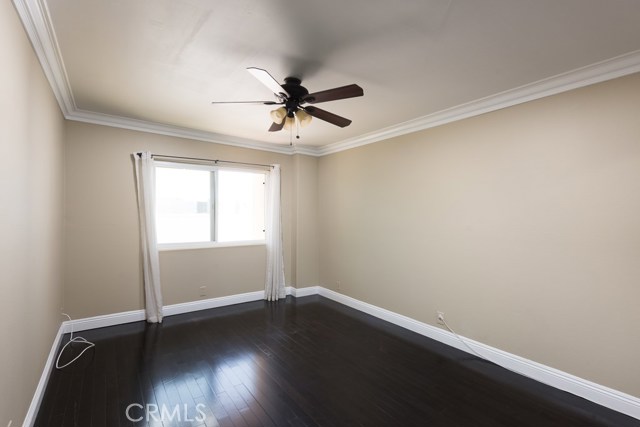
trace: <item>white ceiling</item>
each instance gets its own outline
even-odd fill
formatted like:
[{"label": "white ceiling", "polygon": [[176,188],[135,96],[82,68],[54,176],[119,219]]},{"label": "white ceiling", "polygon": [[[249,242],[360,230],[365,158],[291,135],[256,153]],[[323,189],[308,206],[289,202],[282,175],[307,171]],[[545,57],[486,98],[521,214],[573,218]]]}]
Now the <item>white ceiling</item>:
[{"label": "white ceiling", "polygon": [[635,62],[640,46],[640,1],[634,0],[330,0],[316,1],[296,0],[14,0],[41,4],[46,28],[54,33],[54,47],[59,67],[58,83],[78,115],[95,113],[182,128],[228,140],[289,145],[289,132],[268,133],[270,107],[261,105],[211,105],[210,101],[273,100],[273,95],[244,69],[251,66],[267,69],[279,82],[287,76],[299,77],[311,92],[356,83],[364,88],[364,97],[325,103],[322,108],[354,120],[350,126],[342,129],[316,119],[302,131],[299,143],[313,149],[366,136],[397,125],[577,69],[632,53]]}]

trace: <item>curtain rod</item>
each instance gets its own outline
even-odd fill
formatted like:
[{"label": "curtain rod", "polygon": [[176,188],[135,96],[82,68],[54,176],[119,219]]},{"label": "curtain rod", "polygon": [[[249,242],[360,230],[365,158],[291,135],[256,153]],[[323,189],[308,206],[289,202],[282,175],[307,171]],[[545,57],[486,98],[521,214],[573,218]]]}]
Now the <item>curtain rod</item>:
[{"label": "curtain rod", "polygon": [[[161,158],[173,159],[190,160],[208,162],[212,162],[215,164],[222,163],[243,165],[265,167],[270,168],[274,167],[271,165],[254,163],[231,161],[215,159],[210,159],[189,157],[175,156],[171,155],[155,154],[151,154],[152,158],[158,157]],[[139,155],[142,153],[138,153]]]}]

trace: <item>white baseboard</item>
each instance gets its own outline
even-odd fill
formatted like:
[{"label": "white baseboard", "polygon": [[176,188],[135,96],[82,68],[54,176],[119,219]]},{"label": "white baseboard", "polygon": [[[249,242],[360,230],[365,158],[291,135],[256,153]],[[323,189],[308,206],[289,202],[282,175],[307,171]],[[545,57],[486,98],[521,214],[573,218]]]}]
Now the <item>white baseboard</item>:
[{"label": "white baseboard", "polygon": [[246,293],[220,297],[191,302],[176,304],[165,306],[163,310],[164,316],[169,316],[181,314],[208,309],[243,303],[260,300],[264,299],[264,291],[257,291]]},{"label": "white baseboard", "polygon": [[318,286],[310,286],[312,287],[296,288],[292,287],[291,290],[290,294],[295,297],[302,297],[319,294],[319,291],[320,287]]},{"label": "white baseboard", "polygon": [[23,427],[32,427],[35,422],[49,378],[53,368],[57,353],[63,334],[64,325],[61,324],[55,337],[49,354],[45,363],[45,365],[31,402],[26,414],[23,424]]},{"label": "white baseboard", "polygon": [[[640,399],[622,392],[603,386],[556,369],[472,340],[462,337],[471,348],[491,361],[505,368],[561,390],[568,392],[632,417],[640,419]],[[439,328],[364,302],[322,287],[317,287],[320,295],[350,307],[448,345],[472,354],[468,348],[450,332]]]},{"label": "white baseboard", "polygon": [[[264,298],[264,291],[255,291],[246,293],[175,304],[169,305],[163,307],[163,314],[165,317],[197,311],[248,302],[260,300]],[[80,319],[73,320],[64,322],[64,333],[69,333],[72,327],[74,332],[82,331],[146,320],[145,319],[145,310],[134,310],[131,311]],[[287,287],[287,294],[291,294],[291,288]]]},{"label": "white baseboard", "polygon": [[[616,390],[592,382],[464,337],[462,337],[471,348],[495,363],[517,373],[527,376],[540,382],[568,392],[632,417],[640,419],[640,399]],[[297,288],[288,286],[286,290],[287,295],[298,297],[319,295],[409,330],[471,354],[471,352],[463,343],[450,332],[359,300],[320,286]],[[144,309],[63,322],[55,339],[40,380],[22,427],[32,427],[44,393],[63,334],[70,332],[72,327],[75,332],[145,320]],[[246,293],[164,306],[164,315],[169,316],[213,308],[260,300],[264,299],[264,290]]]},{"label": "white baseboard", "polygon": [[70,333],[71,331],[78,332],[105,327],[118,325],[145,320],[145,310],[134,310],[125,312],[97,316],[86,318],[72,320],[63,322],[63,334]]}]

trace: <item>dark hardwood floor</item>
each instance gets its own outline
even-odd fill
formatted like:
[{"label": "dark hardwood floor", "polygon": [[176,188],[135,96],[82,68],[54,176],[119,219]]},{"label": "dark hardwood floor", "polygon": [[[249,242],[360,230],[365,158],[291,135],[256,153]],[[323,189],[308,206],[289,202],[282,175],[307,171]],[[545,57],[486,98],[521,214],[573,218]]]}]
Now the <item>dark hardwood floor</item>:
[{"label": "dark hardwood floor", "polygon": [[140,322],[79,333],[97,345],[70,367],[52,372],[36,422],[39,427],[76,426],[87,427],[142,426],[154,427],[271,426],[509,426],[581,426],[640,426],[639,421],[515,374],[462,352],[318,296],[312,296],[271,303],[260,301],[165,318],[163,325],[150,325]]}]

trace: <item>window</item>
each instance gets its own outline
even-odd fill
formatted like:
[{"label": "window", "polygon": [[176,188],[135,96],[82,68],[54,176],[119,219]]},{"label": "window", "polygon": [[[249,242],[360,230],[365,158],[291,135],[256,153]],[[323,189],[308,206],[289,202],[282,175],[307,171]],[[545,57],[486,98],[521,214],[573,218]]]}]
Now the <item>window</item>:
[{"label": "window", "polygon": [[265,238],[264,224],[265,220],[265,172],[252,170],[232,169],[190,164],[157,162],[156,167],[156,222],[158,243],[165,248],[182,246],[186,243],[188,247],[209,246],[214,242],[263,242]]}]

